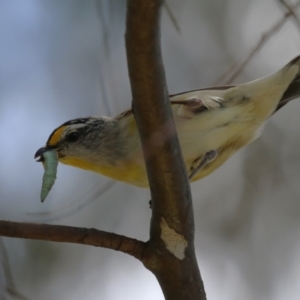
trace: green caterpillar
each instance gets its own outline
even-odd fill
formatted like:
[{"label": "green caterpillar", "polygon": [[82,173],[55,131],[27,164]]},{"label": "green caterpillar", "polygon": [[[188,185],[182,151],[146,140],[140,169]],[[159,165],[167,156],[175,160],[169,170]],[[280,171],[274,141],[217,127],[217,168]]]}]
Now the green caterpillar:
[{"label": "green caterpillar", "polygon": [[51,151],[46,151],[43,155],[44,160],[43,161],[44,170],[45,170],[42,181],[42,185],[40,197],[41,201],[43,203],[55,182],[57,172],[58,160],[57,152],[54,150],[49,150]]}]

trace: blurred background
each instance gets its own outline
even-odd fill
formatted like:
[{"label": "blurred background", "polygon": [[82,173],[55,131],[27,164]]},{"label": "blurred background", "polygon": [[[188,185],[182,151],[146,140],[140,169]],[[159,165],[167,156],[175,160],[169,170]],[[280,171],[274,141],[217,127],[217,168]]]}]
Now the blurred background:
[{"label": "blurred background", "polygon": [[[37,149],[44,145],[50,133],[62,123],[72,118],[99,115],[113,116],[130,107],[131,99],[124,44],[126,2],[113,0],[86,1],[78,0],[0,0],[0,218],[8,220],[43,222],[97,228],[126,235],[146,241],[149,236],[149,191],[115,182],[103,177],[60,164],[56,183],[45,203],[39,201],[43,167],[32,159]],[[268,122],[260,139],[238,153],[212,175],[192,185],[196,226],[196,240],[197,256],[209,300],[287,299],[293,300],[299,299],[300,287],[300,136],[300,103],[296,100],[283,108]],[[288,5],[297,3],[274,0],[168,0],[162,15],[162,37],[163,53],[170,94],[225,83],[234,66],[239,66],[253,53],[247,65],[241,68],[233,82],[249,81],[276,71],[300,52],[300,28],[297,14],[284,18]],[[109,250],[79,245],[0,238],[0,299],[58,300],[164,299],[154,276],[138,261],[127,255]],[[259,51],[252,52],[261,40]],[[260,40],[265,32],[267,38]]]}]

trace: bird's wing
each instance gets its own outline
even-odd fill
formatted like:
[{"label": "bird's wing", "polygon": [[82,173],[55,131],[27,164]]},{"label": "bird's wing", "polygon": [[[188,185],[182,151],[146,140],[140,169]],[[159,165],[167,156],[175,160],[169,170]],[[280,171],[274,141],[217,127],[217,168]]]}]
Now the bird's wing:
[{"label": "bird's wing", "polygon": [[[178,116],[183,117],[192,117],[196,113],[200,113],[207,110],[210,110],[221,107],[224,100],[223,96],[225,91],[231,88],[235,87],[235,84],[230,86],[224,86],[212,87],[194,90],[186,92],[170,95],[170,101],[172,105],[178,105],[178,109],[176,109]],[[300,97],[300,78],[295,78],[295,79],[286,90],[278,104],[278,105],[274,113],[277,111],[290,101],[296,98]],[[133,113],[132,109],[129,109],[116,116],[117,119],[123,118],[129,116]]]},{"label": "bird's wing", "polygon": [[[189,91],[176,94],[173,94],[169,96],[171,104],[178,105],[194,106],[198,103],[193,103],[196,98],[198,99],[200,94],[202,99],[203,103],[204,108],[199,107],[199,112],[203,111],[207,109],[211,109],[219,107],[218,102],[220,103],[221,98],[216,95],[214,96],[215,92],[220,95],[220,91],[226,90],[230,88],[234,87],[234,85],[230,86],[224,86],[212,87],[194,90]],[[132,109],[129,109],[114,117],[117,119],[121,119],[130,115],[134,113]]]},{"label": "bird's wing", "polygon": [[228,86],[224,87],[221,87],[202,89],[178,94],[170,96],[170,101],[172,105],[177,107],[172,110],[180,117],[187,118],[191,118],[195,115],[205,111],[219,108],[223,106],[225,99],[225,95],[224,90],[228,90],[234,86]]}]

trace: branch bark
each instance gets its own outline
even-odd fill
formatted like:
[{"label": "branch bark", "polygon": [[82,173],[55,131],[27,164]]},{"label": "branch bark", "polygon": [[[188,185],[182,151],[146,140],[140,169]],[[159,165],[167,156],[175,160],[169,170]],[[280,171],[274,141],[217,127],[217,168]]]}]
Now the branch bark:
[{"label": "branch bark", "polygon": [[0,236],[12,237],[59,242],[74,243],[106,248],[126,253],[140,260],[142,260],[145,247],[145,243],[132,238],[116,234],[95,229],[82,228],[70,226],[56,225],[40,224],[21,222],[16,222],[0,220]]},{"label": "branch bark", "polygon": [[146,267],[154,273],[158,280],[167,299],[206,299],[203,284],[197,264],[194,248],[194,222],[192,202],[189,183],[173,119],[167,88],[160,47],[160,16],[163,0],[127,0],[127,20],[126,39],[127,59],[133,99],[133,109],[137,123],[143,148],[152,198],[152,218],[150,232],[150,240],[147,245],[147,254],[143,261]]}]

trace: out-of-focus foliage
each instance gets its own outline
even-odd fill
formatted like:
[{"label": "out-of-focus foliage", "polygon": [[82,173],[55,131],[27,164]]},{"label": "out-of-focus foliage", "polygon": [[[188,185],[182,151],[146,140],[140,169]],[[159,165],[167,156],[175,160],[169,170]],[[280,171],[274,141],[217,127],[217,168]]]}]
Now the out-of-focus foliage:
[{"label": "out-of-focus foliage", "polygon": [[[99,192],[110,182],[106,178],[65,166],[59,166],[57,181],[47,201],[41,205],[39,196],[43,168],[32,159],[35,151],[44,144],[52,130],[68,119],[90,115],[114,115],[129,107],[131,102],[124,45],[125,1],[108,0],[90,1],[73,0],[65,1],[12,0],[0,2],[0,153],[1,157],[0,180],[0,218],[22,221],[43,221],[52,219],[53,223],[99,228],[147,240],[151,212],[148,207],[149,191],[117,183],[104,193]],[[192,185],[195,206],[196,230],[196,243],[199,263],[209,299],[250,299],[298,299],[300,259],[299,253],[300,217],[300,162],[299,124],[300,103],[294,101],[275,115],[266,126],[262,137],[230,160],[214,174]],[[60,300],[125,299],[164,299],[154,277],[139,262],[128,256],[107,250],[83,246],[2,238],[7,257],[1,251],[0,286],[2,299],[22,299],[7,291],[14,289],[28,299]],[[163,13],[162,28],[163,52],[170,94],[212,85],[235,62],[245,58],[266,30],[280,18],[284,12],[279,2],[268,0],[191,0],[187,1],[169,0],[169,5],[180,27],[178,33],[165,9]],[[236,81],[241,82],[264,76],[278,69],[300,51],[300,31],[291,19],[254,57]],[[87,206],[71,214],[67,214],[87,201]]]}]

